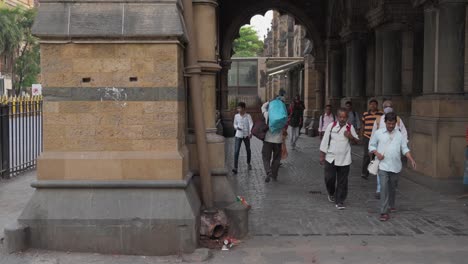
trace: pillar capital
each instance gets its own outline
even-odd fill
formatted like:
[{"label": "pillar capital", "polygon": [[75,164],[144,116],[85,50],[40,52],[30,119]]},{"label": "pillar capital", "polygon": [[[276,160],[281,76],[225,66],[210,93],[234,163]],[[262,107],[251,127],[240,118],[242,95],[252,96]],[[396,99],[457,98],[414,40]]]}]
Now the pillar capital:
[{"label": "pillar capital", "polygon": [[423,16],[421,8],[416,7],[413,1],[400,1],[380,0],[377,4],[373,5],[369,11],[366,16],[368,21],[368,26],[374,29],[382,26],[387,24],[391,24],[412,25],[419,22],[423,21]]},{"label": "pillar capital", "polygon": [[230,70],[232,65],[232,60],[222,60],[220,64],[222,68],[222,70]]},{"label": "pillar capital", "polygon": [[343,43],[347,43],[353,40],[367,40],[367,35],[368,37],[367,30],[360,28],[362,29],[357,29],[353,30],[350,28],[346,28],[340,33],[341,39],[341,40]]},{"label": "pillar capital", "polygon": [[192,0],[193,4],[196,5],[211,5],[215,7],[218,7],[218,1],[216,0]]}]

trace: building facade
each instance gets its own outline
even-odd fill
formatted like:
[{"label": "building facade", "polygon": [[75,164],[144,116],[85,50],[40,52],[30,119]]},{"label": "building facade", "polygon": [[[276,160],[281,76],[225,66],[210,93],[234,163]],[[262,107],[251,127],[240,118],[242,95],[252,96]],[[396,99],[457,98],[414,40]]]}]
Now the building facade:
[{"label": "building facade", "polygon": [[[38,179],[34,196],[18,220],[31,229],[30,243],[33,247],[75,251],[115,252],[133,254],[170,254],[193,251],[197,244],[200,209],[223,205],[235,199],[226,179],[224,138],[216,135],[215,116],[217,108],[222,112],[228,108],[228,72],[231,66],[232,44],[243,24],[254,15],[272,9],[292,15],[304,28],[312,47],[304,56],[304,85],[305,117],[314,126],[326,102],[338,105],[345,100],[351,100],[359,111],[364,111],[370,98],[393,99],[396,110],[409,125],[410,144],[420,172],[432,178],[461,178],[463,167],[464,132],[468,122],[467,83],[468,45],[466,0],[298,0],[294,1],[208,0],[89,1],[50,0],[41,4],[33,32],[41,39],[42,77],[45,97],[44,114],[44,151],[38,163]],[[282,51],[272,48],[272,53],[288,56],[295,40],[290,36],[275,36],[271,37],[281,39],[277,44],[287,48]]]}]

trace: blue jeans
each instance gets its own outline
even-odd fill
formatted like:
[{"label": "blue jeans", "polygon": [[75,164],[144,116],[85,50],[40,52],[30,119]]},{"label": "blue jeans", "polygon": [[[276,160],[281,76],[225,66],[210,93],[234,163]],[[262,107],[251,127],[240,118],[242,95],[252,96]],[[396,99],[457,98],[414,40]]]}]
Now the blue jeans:
[{"label": "blue jeans", "polygon": [[380,179],[381,185],[381,203],[380,214],[387,214],[390,208],[395,208],[396,189],[398,185],[399,173],[387,172],[388,171],[379,170],[378,175]]},{"label": "blue jeans", "polygon": [[250,139],[249,137],[241,138],[236,137],[235,140],[235,151],[234,164],[234,168],[237,169],[238,167],[238,163],[241,145],[243,141],[245,146],[246,147],[247,157],[247,164],[250,164],[251,162],[251,156]]}]

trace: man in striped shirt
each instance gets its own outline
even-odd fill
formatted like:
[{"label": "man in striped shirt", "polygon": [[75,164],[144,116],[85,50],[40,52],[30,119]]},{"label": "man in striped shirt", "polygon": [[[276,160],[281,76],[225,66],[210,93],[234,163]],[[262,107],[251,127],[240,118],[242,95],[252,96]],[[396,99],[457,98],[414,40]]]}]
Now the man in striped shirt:
[{"label": "man in striped shirt", "polygon": [[369,164],[372,157],[370,156],[368,148],[369,146],[369,142],[371,137],[374,124],[378,116],[382,116],[383,112],[378,110],[378,102],[375,98],[369,101],[369,110],[363,113],[362,117],[362,121],[361,132],[363,140],[363,149],[364,147],[363,157],[362,172],[361,177],[367,180],[369,175],[367,168]]}]

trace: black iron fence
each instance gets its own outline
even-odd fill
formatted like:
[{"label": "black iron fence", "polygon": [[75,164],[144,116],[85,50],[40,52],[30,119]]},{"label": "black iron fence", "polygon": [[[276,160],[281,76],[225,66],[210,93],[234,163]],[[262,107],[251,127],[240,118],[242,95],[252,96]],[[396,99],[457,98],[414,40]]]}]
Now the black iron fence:
[{"label": "black iron fence", "polygon": [[0,176],[3,178],[9,178],[36,167],[37,162],[37,158],[43,149],[43,141],[42,137],[43,125],[42,113],[43,105],[43,101],[41,96],[25,96],[21,97],[12,97],[14,98],[1,97],[0,110],[0,157],[1,161],[0,168]]}]

